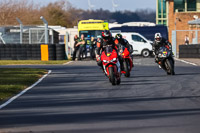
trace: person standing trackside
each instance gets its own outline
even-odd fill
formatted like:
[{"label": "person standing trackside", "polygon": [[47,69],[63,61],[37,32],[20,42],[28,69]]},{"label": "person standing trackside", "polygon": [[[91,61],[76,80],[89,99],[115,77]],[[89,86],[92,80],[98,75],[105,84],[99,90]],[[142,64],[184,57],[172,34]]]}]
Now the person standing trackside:
[{"label": "person standing trackside", "polygon": [[85,45],[85,41],[84,36],[85,35],[81,34],[81,38],[79,39],[78,40],[78,44],[77,42],[76,46],[80,46],[79,49],[78,61],[79,60],[81,60],[81,55],[82,57]]},{"label": "person standing trackside", "polygon": [[189,45],[189,38],[187,34],[185,37],[185,45]]},{"label": "person standing trackside", "polygon": [[86,59],[87,57],[87,55],[88,51],[86,50],[90,49],[91,43],[91,36],[89,35],[87,35],[87,39],[84,40],[86,40],[86,44],[84,48],[84,52],[83,52],[85,56]]},{"label": "person standing trackside", "polygon": [[91,60],[95,59],[95,52],[96,40],[95,42],[93,35],[91,38],[90,52],[90,58]]},{"label": "person standing trackside", "polygon": [[72,60],[75,60],[77,51],[78,51],[80,46],[76,46],[78,42],[79,38],[76,34],[74,37],[74,50]]}]

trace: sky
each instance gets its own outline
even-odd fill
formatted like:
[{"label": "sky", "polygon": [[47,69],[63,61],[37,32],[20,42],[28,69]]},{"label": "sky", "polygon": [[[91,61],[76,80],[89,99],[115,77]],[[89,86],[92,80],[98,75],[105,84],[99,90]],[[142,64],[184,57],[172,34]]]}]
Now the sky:
[{"label": "sky", "polygon": [[[138,9],[147,9],[147,8],[151,9],[156,10],[156,0],[114,0],[115,4],[116,4],[119,6],[115,9],[120,11],[127,10],[134,11]],[[112,2],[112,0],[90,0],[91,4],[95,6],[94,7],[93,10],[100,9],[100,8],[107,9],[111,11],[113,11]],[[69,1],[72,5],[73,7],[80,8],[85,10],[89,9],[88,6],[88,0],[66,0]],[[34,0],[34,2],[43,4],[44,5],[48,4],[50,2],[54,2],[58,0]]]}]

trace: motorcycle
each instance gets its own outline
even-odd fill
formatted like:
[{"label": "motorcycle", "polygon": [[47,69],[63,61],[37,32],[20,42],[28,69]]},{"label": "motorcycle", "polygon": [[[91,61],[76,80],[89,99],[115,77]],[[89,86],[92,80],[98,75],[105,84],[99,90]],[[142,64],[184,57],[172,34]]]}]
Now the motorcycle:
[{"label": "motorcycle", "polygon": [[121,59],[123,63],[124,64],[120,64],[124,66],[121,67],[121,70],[122,68],[121,73],[125,75],[125,77],[130,77],[130,73],[133,67],[133,62],[131,56],[130,58],[130,53],[127,48],[122,45],[120,45],[119,52],[120,50],[119,54],[121,57]]},{"label": "motorcycle", "polygon": [[112,45],[107,45],[104,50],[101,55],[101,60],[103,64],[103,69],[106,75],[109,79],[109,80],[112,84],[113,85],[119,85],[121,81],[121,70],[117,68],[120,68],[120,64],[118,60],[118,56],[117,51],[112,48]]},{"label": "motorcycle", "polygon": [[162,69],[166,71],[168,75],[175,75],[174,68],[174,63],[173,54],[171,50],[168,49],[170,48],[168,48],[164,46],[162,48],[161,46],[158,52],[158,63],[161,67]]}]

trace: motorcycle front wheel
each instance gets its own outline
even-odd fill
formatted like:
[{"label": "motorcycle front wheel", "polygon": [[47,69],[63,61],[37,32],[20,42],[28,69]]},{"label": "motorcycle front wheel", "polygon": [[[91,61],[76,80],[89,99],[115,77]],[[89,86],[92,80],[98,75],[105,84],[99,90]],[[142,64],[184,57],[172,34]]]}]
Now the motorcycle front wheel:
[{"label": "motorcycle front wheel", "polygon": [[112,84],[112,85],[116,85],[116,79],[114,74],[114,70],[113,67],[109,67],[109,79]]},{"label": "motorcycle front wheel", "polygon": [[172,60],[170,59],[166,59],[165,64],[166,70],[168,75],[174,75],[175,74],[174,69],[174,65]]}]

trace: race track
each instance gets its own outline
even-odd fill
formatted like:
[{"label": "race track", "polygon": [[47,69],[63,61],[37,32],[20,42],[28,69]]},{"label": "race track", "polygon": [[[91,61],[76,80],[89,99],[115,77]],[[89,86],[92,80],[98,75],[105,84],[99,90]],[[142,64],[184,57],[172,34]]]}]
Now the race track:
[{"label": "race track", "polygon": [[[122,76],[122,83],[118,86],[112,86],[97,65],[95,61],[83,61],[73,62],[67,65],[41,66],[17,66],[20,67],[24,67],[45,68],[53,71],[43,81],[23,95],[4,108],[0,110],[0,132],[19,133],[35,133],[39,132],[50,133],[121,133],[200,133],[200,67],[176,61],[175,76],[169,76],[155,64],[153,58],[137,58],[134,60],[135,66],[129,79]],[[16,67],[14,66],[2,66],[5,67]]]}]

